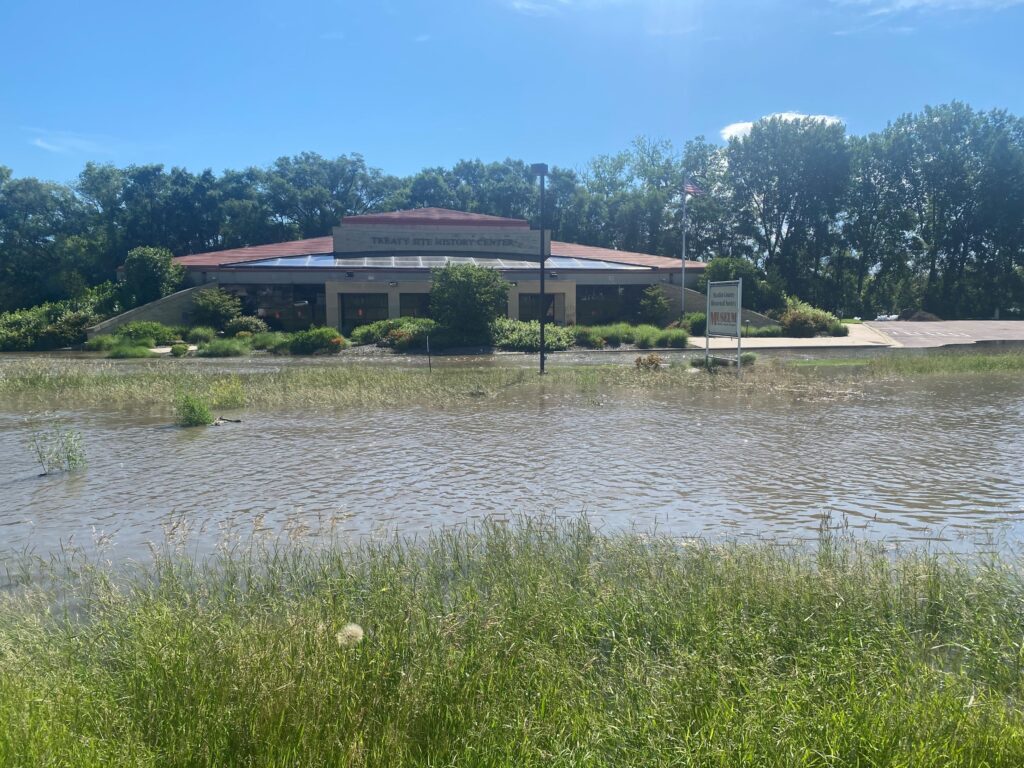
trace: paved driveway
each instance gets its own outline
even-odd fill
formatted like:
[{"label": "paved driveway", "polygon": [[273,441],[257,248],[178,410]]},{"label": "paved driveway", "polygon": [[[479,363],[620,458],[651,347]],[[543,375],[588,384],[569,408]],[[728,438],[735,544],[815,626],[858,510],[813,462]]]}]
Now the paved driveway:
[{"label": "paved driveway", "polygon": [[981,341],[1024,341],[1024,321],[947,321],[931,322],[887,321],[883,322],[873,321],[866,324],[882,332],[904,347],[937,347],[954,344],[971,344]]}]

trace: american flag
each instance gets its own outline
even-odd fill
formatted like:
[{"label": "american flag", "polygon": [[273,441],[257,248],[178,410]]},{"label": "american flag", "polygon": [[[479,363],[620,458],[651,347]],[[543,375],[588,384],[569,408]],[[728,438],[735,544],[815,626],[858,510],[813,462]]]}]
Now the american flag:
[{"label": "american flag", "polygon": [[692,181],[686,181],[684,184],[684,193],[693,196],[700,196],[705,194],[704,190]]}]

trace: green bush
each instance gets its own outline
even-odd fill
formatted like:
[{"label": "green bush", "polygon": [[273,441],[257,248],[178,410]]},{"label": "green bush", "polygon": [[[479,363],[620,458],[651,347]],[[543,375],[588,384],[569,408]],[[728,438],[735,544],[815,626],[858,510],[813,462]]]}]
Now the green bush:
[{"label": "green bush", "polygon": [[376,344],[383,347],[390,347],[398,350],[425,349],[427,336],[437,333],[438,324],[433,320],[424,318],[403,317],[383,320],[355,328],[350,337],[350,341],[356,345]]},{"label": "green bush", "polygon": [[743,352],[740,356],[740,361],[743,366],[748,366],[752,365],[756,362],[757,358],[756,354],[752,352]]},{"label": "green bush", "polygon": [[706,332],[706,314],[702,312],[694,312],[685,314],[681,322],[681,327],[685,328],[692,336],[704,336]]},{"label": "green bush", "polygon": [[171,346],[171,354],[175,357],[183,357],[187,355],[189,351],[189,346],[186,344],[175,344]]},{"label": "green bush", "polygon": [[147,346],[137,346],[121,345],[113,347],[108,353],[107,357],[113,359],[127,359],[155,357],[156,353],[152,352]]},{"label": "green bush", "polygon": [[158,322],[148,321],[133,321],[119,327],[113,332],[115,336],[128,342],[141,342],[141,340],[150,339],[156,344],[161,345],[169,344],[180,337],[179,329]]},{"label": "green bush", "polygon": [[263,333],[255,334],[249,341],[252,348],[258,350],[262,350],[273,351],[275,347],[279,347],[283,344],[284,353],[287,354],[288,350],[288,346],[292,338],[291,334],[267,331]]},{"label": "green bush", "polygon": [[266,322],[259,318],[254,316],[239,316],[229,320],[225,326],[225,334],[229,337],[237,336],[241,332],[247,332],[253,335],[267,332],[269,330]]},{"label": "green bush", "polygon": [[108,351],[112,349],[116,346],[123,345],[122,341],[115,336],[108,334],[102,334],[87,340],[83,346],[86,351]]},{"label": "green bush", "polygon": [[467,264],[451,265],[431,271],[433,283],[430,298],[431,315],[446,332],[452,343],[470,345],[490,343],[494,321],[506,314],[508,303],[508,285],[497,270]]},{"label": "green bush", "polygon": [[311,328],[311,329],[294,334],[289,345],[290,352],[296,355],[329,354],[338,352],[346,346],[346,342],[342,336],[336,329],[328,327]]},{"label": "green bush", "polygon": [[742,336],[752,338],[773,338],[783,336],[783,328],[778,325],[768,325],[770,326],[756,327],[752,326],[748,327],[744,326],[742,329]]},{"label": "green bush", "polygon": [[601,333],[601,327],[577,326],[574,328],[575,340],[575,345],[591,349],[603,349],[607,344],[607,340]]},{"label": "green bush", "polygon": [[211,425],[215,419],[206,403],[199,398],[188,394],[182,394],[176,402],[176,421],[179,426],[188,427]]},{"label": "green bush", "polygon": [[121,284],[122,296],[125,306],[136,306],[148,303],[175,292],[181,284],[185,270],[183,266],[174,262],[172,253],[165,248],[145,247],[138,247],[130,250],[123,266],[124,279]]},{"label": "green bush", "polygon": [[199,291],[193,296],[192,309],[192,321],[199,325],[207,325],[217,329],[223,329],[227,323],[241,314],[241,300],[233,294],[218,288],[210,288]]},{"label": "green bush", "polygon": [[850,332],[836,316],[826,311],[814,307],[792,296],[787,301],[787,306],[780,319],[780,324],[786,337],[808,338],[820,335],[828,335],[845,336]]},{"label": "green bush", "polygon": [[[540,321],[522,321],[505,318],[497,318],[492,324],[492,336],[496,347],[503,350],[529,352],[536,352],[540,350]],[[545,351],[565,350],[572,346],[575,340],[575,332],[574,328],[545,324]]]},{"label": "green bush", "polygon": [[199,344],[208,343],[217,337],[217,333],[215,329],[207,326],[196,326],[188,330],[185,335],[185,339],[192,344]]},{"label": "green bush", "polygon": [[216,339],[199,347],[196,353],[198,357],[236,357],[248,355],[251,347],[242,340],[233,339]]}]

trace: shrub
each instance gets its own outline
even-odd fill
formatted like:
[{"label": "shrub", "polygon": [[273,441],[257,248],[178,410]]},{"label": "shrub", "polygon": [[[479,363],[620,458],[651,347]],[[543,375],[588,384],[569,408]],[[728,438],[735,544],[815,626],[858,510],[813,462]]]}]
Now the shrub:
[{"label": "shrub", "polygon": [[180,426],[185,427],[204,426],[212,424],[214,419],[210,410],[206,403],[199,398],[188,394],[182,394],[176,402],[176,423]]},{"label": "shrub", "polygon": [[189,346],[186,344],[174,344],[171,348],[171,354],[175,357],[182,357],[187,355],[189,351]]},{"label": "shrub", "polygon": [[210,288],[199,291],[193,296],[192,307],[192,321],[200,325],[207,325],[217,329],[223,329],[227,323],[241,314],[241,300],[233,294],[218,288]]},{"label": "shrub", "polygon": [[814,307],[792,296],[787,302],[787,307],[780,319],[780,324],[786,336],[800,338],[807,338],[819,335],[846,335],[849,331],[834,315],[826,311]]},{"label": "shrub", "polygon": [[199,344],[208,343],[218,336],[216,330],[210,327],[204,326],[197,326],[190,329],[185,335],[185,339],[189,342],[195,344]]},{"label": "shrub", "polygon": [[289,349],[292,354],[301,355],[332,353],[340,351],[346,344],[345,340],[336,329],[328,327],[319,327],[296,333],[290,341]]},{"label": "shrub", "polygon": [[434,320],[424,318],[403,317],[383,320],[355,328],[349,340],[356,345],[377,344],[378,346],[389,347],[399,350],[418,349],[425,348],[427,336],[437,333],[438,325]]},{"label": "shrub", "polygon": [[84,349],[88,351],[108,351],[122,343],[118,338],[109,334],[102,334],[87,340],[84,344]]},{"label": "shrub", "polygon": [[264,349],[270,352],[274,352],[282,354],[288,354],[288,346],[292,340],[292,335],[279,332],[280,331],[268,331],[265,333],[257,334],[248,340],[253,349]]},{"label": "shrub", "polygon": [[742,331],[743,337],[756,338],[768,338],[781,337],[783,334],[783,328],[778,325],[772,325],[760,327],[744,327]]},{"label": "shrub", "polygon": [[243,340],[233,339],[216,339],[199,347],[196,354],[200,357],[235,357],[244,356],[250,352],[250,348]]},{"label": "shrub", "polygon": [[[503,350],[529,352],[536,352],[540,350],[540,321],[522,321],[501,317],[493,321],[492,334],[495,346]],[[553,325],[545,325],[545,351],[566,350],[575,342],[575,329]]]},{"label": "shrub", "polygon": [[591,349],[603,349],[607,344],[607,340],[601,333],[601,327],[576,326],[574,330],[576,345]]},{"label": "shrub", "polygon": [[258,317],[252,316],[239,316],[231,319],[225,324],[225,334],[230,337],[235,336],[242,332],[246,332],[252,335],[267,332],[269,329],[267,323]]},{"label": "shrub", "polygon": [[663,327],[667,323],[671,313],[671,306],[665,292],[660,285],[650,285],[644,290],[639,303],[639,311],[638,316],[642,323]]},{"label": "shrub", "polygon": [[113,359],[124,359],[147,358],[156,356],[156,353],[152,352],[147,346],[137,345],[138,346],[122,345],[113,347],[108,353],[107,357]]},{"label": "shrub", "polygon": [[251,345],[251,340],[253,337],[253,333],[246,331],[239,331],[234,338],[244,342]]},{"label": "shrub", "polygon": [[740,361],[743,366],[748,366],[752,365],[756,362],[757,358],[756,354],[752,352],[743,352],[740,356]]},{"label": "shrub", "polygon": [[128,342],[132,342],[141,345],[141,340],[152,340],[156,344],[162,345],[171,343],[180,336],[178,329],[166,325],[162,323],[150,321],[132,321],[118,328],[113,332],[115,336]]},{"label": "shrub", "polygon": [[680,325],[687,330],[692,336],[704,336],[706,332],[706,314],[701,312],[695,312],[691,313],[687,313],[683,318]]},{"label": "shrub", "polygon": [[495,320],[505,315],[508,303],[508,285],[497,270],[467,264],[451,265],[432,271],[433,282],[430,298],[431,315],[447,332],[452,342],[460,344],[486,344],[492,341],[491,334]]}]

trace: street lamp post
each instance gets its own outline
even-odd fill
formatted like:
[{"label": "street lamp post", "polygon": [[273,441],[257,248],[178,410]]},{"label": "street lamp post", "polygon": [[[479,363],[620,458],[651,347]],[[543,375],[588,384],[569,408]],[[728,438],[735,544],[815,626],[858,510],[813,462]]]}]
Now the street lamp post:
[{"label": "street lamp post", "polygon": [[543,163],[531,164],[531,172],[534,176],[538,176],[540,181],[540,213],[539,217],[540,227],[539,270],[540,310],[540,356],[539,360],[540,374],[545,374],[545,362],[546,358],[545,343],[546,305],[545,280],[545,262],[546,258],[545,239],[545,178],[548,173],[548,166]]}]

